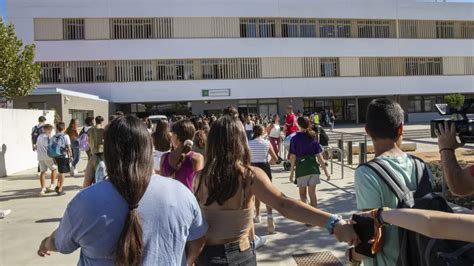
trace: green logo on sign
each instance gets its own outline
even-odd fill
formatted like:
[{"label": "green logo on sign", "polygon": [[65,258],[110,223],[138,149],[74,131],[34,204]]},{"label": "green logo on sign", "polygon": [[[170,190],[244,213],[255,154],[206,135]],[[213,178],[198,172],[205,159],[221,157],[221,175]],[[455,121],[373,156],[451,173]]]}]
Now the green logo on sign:
[{"label": "green logo on sign", "polygon": [[208,97],[209,95],[209,90],[202,90],[202,97]]}]

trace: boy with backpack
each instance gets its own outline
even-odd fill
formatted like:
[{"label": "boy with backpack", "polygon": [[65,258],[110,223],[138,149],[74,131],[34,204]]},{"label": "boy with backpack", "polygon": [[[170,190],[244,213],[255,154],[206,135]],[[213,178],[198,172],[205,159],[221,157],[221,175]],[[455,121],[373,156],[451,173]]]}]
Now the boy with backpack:
[{"label": "boy with backpack", "polygon": [[[399,104],[389,99],[382,98],[380,99],[375,99],[368,105],[366,119],[366,132],[372,139],[376,159],[373,160],[381,164],[383,169],[387,169],[393,173],[397,183],[406,186],[411,191],[416,191],[418,187],[418,179],[422,178],[417,171],[417,165],[424,165],[424,162],[419,159],[404,153],[400,148],[403,137],[403,132],[404,112]],[[397,196],[388,185],[381,178],[378,173],[379,168],[373,169],[370,163],[359,166],[355,173],[355,184],[357,208],[360,210],[366,210],[387,207],[392,208],[396,208],[400,207]],[[393,226],[386,226],[383,230],[383,245],[378,253],[372,258],[363,259],[364,265],[396,265],[400,254],[399,239],[399,233],[397,228]],[[426,166],[427,179],[431,178],[431,173]],[[432,184],[428,180],[429,186]]]},{"label": "boy with backpack", "polygon": [[58,179],[58,184],[55,189],[56,193],[59,195],[63,195],[66,193],[63,191],[64,179],[64,174],[70,172],[70,161],[72,157],[71,141],[68,135],[64,133],[66,128],[65,123],[60,121],[56,126],[57,133],[51,138],[50,143],[48,147],[48,155],[53,158],[57,165],[59,174]]},{"label": "boy with backpack", "polygon": [[31,135],[32,147],[33,151],[36,151],[36,146],[38,137],[43,133],[43,128],[46,121],[46,117],[42,116],[41,115],[38,119],[38,124],[33,127],[32,130]]},{"label": "boy with backpack", "polygon": [[[40,184],[41,186],[40,195],[44,195],[46,193],[54,191],[55,179],[57,167],[54,162],[53,159],[48,156],[48,148],[53,126],[49,124],[45,124],[42,128],[43,133],[38,136],[35,143],[36,147],[37,156],[40,173]],[[45,179],[46,173],[48,169],[51,170],[51,183],[49,188],[45,188]]]}]

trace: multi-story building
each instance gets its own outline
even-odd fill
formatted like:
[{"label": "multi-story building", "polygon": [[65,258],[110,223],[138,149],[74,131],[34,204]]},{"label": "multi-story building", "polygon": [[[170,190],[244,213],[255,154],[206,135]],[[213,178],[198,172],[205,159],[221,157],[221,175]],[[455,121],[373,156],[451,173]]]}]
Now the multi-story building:
[{"label": "multi-story building", "polygon": [[474,96],[474,3],[438,3],[434,1],[398,0],[232,0],[226,1],[194,0],[43,0],[40,5],[31,0],[7,0],[7,17],[16,27],[17,35],[27,43],[35,43],[37,48],[36,60],[42,65],[41,86],[62,88],[97,95],[114,103],[116,108],[127,112],[219,112],[224,106],[235,105],[242,113],[282,114],[289,103],[302,112],[312,112],[322,109],[333,109],[341,121],[363,122],[368,101],[377,96],[395,97],[408,113],[407,119],[411,122],[427,120],[435,116],[433,104],[443,101],[443,95],[456,92],[463,93],[470,97]]}]

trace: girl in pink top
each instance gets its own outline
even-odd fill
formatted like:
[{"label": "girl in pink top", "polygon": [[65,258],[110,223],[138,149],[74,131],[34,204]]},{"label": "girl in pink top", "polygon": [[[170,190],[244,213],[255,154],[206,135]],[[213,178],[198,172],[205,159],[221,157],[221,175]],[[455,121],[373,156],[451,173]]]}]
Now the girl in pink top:
[{"label": "girl in pink top", "polygon": [[172,135],[171,139],[174,149],[170,152],[163,154],[161,161],[160,173],[164,176],[172,177],[181,182],[191,190],[192,190],[193,179],[196,172],[200,171],[203,167],[204,160],[202,154],[191,152],[193,144],[191,139],[194,137],[195,131],[194,126],[190,120],[184,119],[173,124],[171,128]]}]

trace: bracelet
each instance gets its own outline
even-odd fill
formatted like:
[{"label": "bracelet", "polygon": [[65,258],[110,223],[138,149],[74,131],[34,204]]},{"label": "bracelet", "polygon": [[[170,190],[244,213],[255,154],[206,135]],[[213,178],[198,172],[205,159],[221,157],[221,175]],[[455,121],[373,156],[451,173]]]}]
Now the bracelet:
[{"label": "bracelet", "polygon": [[439,153],[442,153],[444,151],[450,151],[454,153],[455,150],[451,148],[443,148],[439,150]]},{"label": "bracelet", "polygon": [[342,220],[342,217],[338,215],[333,214],[328,220],[325,227],[328,231],[330,234],[334,234],[334,230],[335,226],[338,222]]},{"label": "bracelet", "polygon": [[376,218],[378,223],[382,225],[386,225],[387,223],[383,220],[382,213],[384,209],[383,208],[379,208],[378,210],[377,208]]}]

